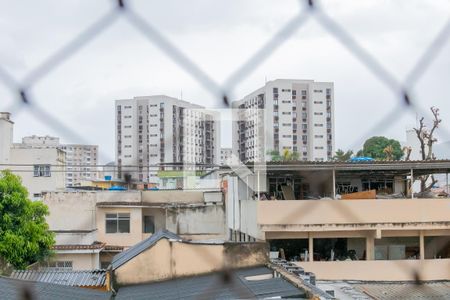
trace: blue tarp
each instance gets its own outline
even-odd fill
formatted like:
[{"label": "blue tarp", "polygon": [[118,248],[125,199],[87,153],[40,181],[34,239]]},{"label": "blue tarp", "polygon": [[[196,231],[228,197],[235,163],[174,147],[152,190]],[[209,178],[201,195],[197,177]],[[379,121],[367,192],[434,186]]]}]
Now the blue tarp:
[{"label": "blue tarp", "polygon": [[122,191],[127,190],[127,188],[120,186],[113,186],[107,190]]},{"label": "blue tarp", "polygon": [[374,159],[370,157],[354,157],[350,159],[350,162],[361,162],[374,161]]}]

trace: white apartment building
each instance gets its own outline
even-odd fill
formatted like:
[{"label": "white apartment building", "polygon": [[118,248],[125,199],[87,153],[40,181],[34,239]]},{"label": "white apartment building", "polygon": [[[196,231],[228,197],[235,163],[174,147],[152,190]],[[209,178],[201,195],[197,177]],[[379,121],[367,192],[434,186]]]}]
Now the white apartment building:
[{"label": "white apartment building", "polygon": [[20,143],[14,143],[11,149],[11,155],[10,166],[6,167],[7,169],[11,169],[15,174],[21,177],[23,185],[27,188],[30,198],[34,200],[42,198],[43,192],[57,191],[61,191],[65,189],[65,152],[55,147],[35,147]]},{"label": "white apartment building", "polygon": [[98,178],[98,170],[97,166],[98,162],[98,145],[67,144],[63,144],[58,147],[66,152],[66,163],[67,167],[66,182],[66,186],[69,187],[80,185],[82,181],[94,180]]},{"label": "white apartment building", "polygon": [[116,160],[119,179],[125,179],[128,173],[132,180],[143,182],[159,184],[157,174],[158,170],[170,169],[167,167],[158,166],[164,163],[180,163],[215,164],[219,162],[220,150],[220,130],[215,112],[205,110],[204,107],[174,98],[162,95],[145,96],[122,100],[116,100]]},{"label": "white apartment building", "polygon": [[80,185],[83,181],[87,181],[97,179],[98,147],[97,145],[69,144],[61,144],[58,137],[32,135],[22,139],[22,144],[30,147],[39,148],[57,148],[65,152],[66,171],[65,182],[65,186],[71,187]]},{"label": "white apartment building", "polygon": [[264,86],[249,94],[241,100],[232,103],[233,111],[233,152],[239,157],[242,162],[271,160],[272,156],[268,153],[275,150],[282,154],[284,150],[298,153],[301,160],[316,161],[326,161],[332,158],[334,151],[334,87],[332,82],[316,82],[312,80],[282,79],[267,82]]},{"label": "white apartment building", "polygon": [[[48,191],[56,191],[64,189],[65,167],[65,154],[63,151],[51,146],[55,142],[52,140],[45,141],[51,144],[44,147],[37,147],[31,140],[30,144],[20,143],[13,143],[13,129],[14,123],[12,122],[10,113],[6,112],[0,112],[0,170],[9,169],[15,174],[21,177],[23,185],[27,188],[30,198],[35,200],[41,198],[43,192]],[[30,141],[25,137],[25,141]]]},{"label": "white apartment building", "polygon": [[232,148],[221,148],[220,159],[220,165],[228,165],[232,164]]},{"label": "white apartment building", "polygon": [[10,154],[11,148],[13,141],[13,128],[14,124],[10,118],[10,113],[6,112],[0,112],[0,164],[6,164],[10,163]]}]

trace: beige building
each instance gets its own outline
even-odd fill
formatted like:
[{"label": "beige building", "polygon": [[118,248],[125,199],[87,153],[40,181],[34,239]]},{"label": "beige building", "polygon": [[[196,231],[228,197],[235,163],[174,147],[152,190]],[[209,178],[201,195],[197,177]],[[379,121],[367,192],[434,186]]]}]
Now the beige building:
[{"label": "beige building", "polygon": [[421,280],[450,280],[450,198],[415,199],[410,190],[411,179],[424,174],[450,172],[450,161],[411,162],[337,163],[310,163],[268,164],[264,169],[255,167],[253,174],[245,178],[232,176],[226,177],[227,222],[231,239],[269,241],[273,257],[278,257],[281,248],[287,260],[292,260],[307,271],[314,272],[320,280],[414,280],[414,274],[419,274]]},{"label": "beige building", "polygon": [[13,141],[13,128],[14,124],[10,117],[10,113],[6,112],[0,112],[0,164],[6,164],[10,163],[10,151]]},{"label": "beige building", "polygon": [[22,138],[22,144],[35,148],[56,148],[65,152],[66,171],[65,178],[65,186],[68,187],[80,186],[84,180],[85,181],[94,180],[98,178],[98,172],[97,168],[98,158],[98,145],[70,144],[61,144],[58,137],[32,135]]},{"label": "beige building", "polygon": [[230,269],[265,265],[268,261],[268,251],[266,243],[241,243],[218,241],[188,241],[169,231],[164,230],[158,232],[127,250],[115,256],[109,268],[112,277],[110,281],[118,285],[126,285],[146,283],[150,282],[168,280],[182,277],[205,274],[213,272],[221,271],[225,268]]},{"label": "beige building", "polygon": [[55,257],[53,261],[62,266],[68,266],[73,269],[91,269],[108,266],[113,256],[149,237],[158,230],[167,229],[187,239],[222,239],[226,236],[225,215],[225,208],[220,190],[196,191],[160,190],[162,191],[122,191],[78,192],[61,192],[49,193],[45,195],[43,201],[49,208],[50,214],[47,219],[50,228],[56,235]]},{"label": "beige building", "polygon": [[41,199],[44,192],[57,191],[65,189],[65,154],[62,150],[55,148],[36,148],[28,145],[20,144],[14,144],[10,150],[10,162],[12,165],[6,167],[21,177],[23,185],[26,187],[29,193],[29,197],[34,200]]},{"label": "beige building", "polygon": [[10,113],[4,112],[0,112],[0,170],[8,169],[21,177],[23,185],[27,188],[30,198],[34,200],[40,199],[44,191],[55,191],[64,189],[65,172],[65,153],[58,149],[53,148],[49,145],[44,147],[37,147],[32,143],[13,143],[13,129],[14,125]]}]

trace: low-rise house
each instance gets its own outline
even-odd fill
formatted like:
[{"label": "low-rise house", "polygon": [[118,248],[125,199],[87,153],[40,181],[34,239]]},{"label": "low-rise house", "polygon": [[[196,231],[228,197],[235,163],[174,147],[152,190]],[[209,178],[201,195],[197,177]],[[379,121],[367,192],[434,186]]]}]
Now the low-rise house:
[{"label": "low-rise house", "polygon": [[[238,178],[238,174],[225,176],[227,217],[230,239],[241,241],[257,240],[269,242],[274,257],[281,256],[316,274],[318,279],[381,280],[414,280],[415,274],[419,274],[421,280],[450,280],[450,198],[416,198],[411,191],[411,178],[434,173],[450,173],[450,161],[400,161],[394,162],[349,163],[325,162],[285,162],[254,166],[249,176]],[[356,192],[365,197],[350,197]]]},{"label": "low-rise house", "polygon": [[[161,230],[125,251],[115,256],[104,277],[104,271],[79,272],[75,271],[44,272],[18,271],[13,276],[22,280],[13,280],[0,277],[0,286],[5,299],[14,299],[25,290],[38,298],[93,299],[254,299],[270,298],[323,299],[334,299],[316,287],[310,287],[297,278],[293,279],[287,271],[274,271],[268,263],[268,250],[267,243],[251,242],[230,242],[218,240],[200,241],[188,241],[173,233],[166,230]],[[91,291],[73,287],[78,286],[93,288],[98,285],[105,286],[108,292]],[[63,289],[67,289],[67,297],[62,296]],[[95,278],[86,278],[85,274],[90,274]]]},{"label": "low-rise house", "polygon": [[52,260],[75,270],[104,268],[108,266],[114,255],[144,240],[159,230],[167,229],[187,239],[197,240],[202,239],[222,239],[226,237],[225,212],[222,192],[218,189],[205,191],[197,190],[188,191],[176,190],[129,191],[63,192],[47,193],[42,201],[49,207],[50,214],[47,219],[50,228],[56,235],[55,255]]}]

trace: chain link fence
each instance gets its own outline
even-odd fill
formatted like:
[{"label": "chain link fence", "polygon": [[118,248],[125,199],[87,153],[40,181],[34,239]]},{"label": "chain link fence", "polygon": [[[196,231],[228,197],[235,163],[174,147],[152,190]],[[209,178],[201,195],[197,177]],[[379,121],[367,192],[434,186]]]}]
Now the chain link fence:
[{"label": "chain link fence", "polygon": [[[150,43],[158,48],[175,63],[189,74],[215,98],[219,108],[229,108],[231,103],[230,97],[239,82],[247,77],[300,29],[313,19],[320,25],[324,31],[338,42],[385,86],[391,91],[396,105],[390,110],[386,111],[384,117],[372,126],[361,136],[356,138],[351,149],[359,147],[366,138],[384,130],[399,120],[399,114],[413,113],[423,116],[430,116],[429,112],[423,110],[419,104],[428,103],[429,99],[420,99],[413,96],[413,90],[436,58],[444,48],[450,37],[450,17],[414,65],[411,72],[401,81],[389,69],[385,67],[380,59],[374,56],[367,50],[340,24],[328,14],[318,1],[313,0],[299,1],[299,11],[243,64],[237,67],[224,83],[218,82],[164,35],[161,31],[144,18],[130,6],[128,0],[111,1],[111,9],[56,52],[49,54],[47,58],[35,68],[30,71],[22,80],[17,80],[3,68],[0,61],[0,83],[10,90],[15,99],[12,105],[4,110],[14,114],[26,109],[67,139],[89,144],[87,139],[70,124],[65,123],[62,117],[54,115],[48,107],[43,106],[38,98],[33,97],[31,91],[37,83],[52,73],[56,68],[121,19],[125,20]],[[410,276],[418,285],[422,283],[420,270],[404,269]],[[234,286],[229,274],[230,270],[224,270],[222,280],[218,284]],[[448,124],[444,123],[439,129],[441,137],[450,141],[450,132],[448,128]],[[205,291],[205,297],[214,299],[213,288],[207,287]],[[292,211],[293,215],[312,213],[312,211]],[[32,295],[25,291],[23,299],[33,299]],[[246,295],[246,291],[237,291],[236,298]],[[342,211],[343,216],[349,211]]]}]

